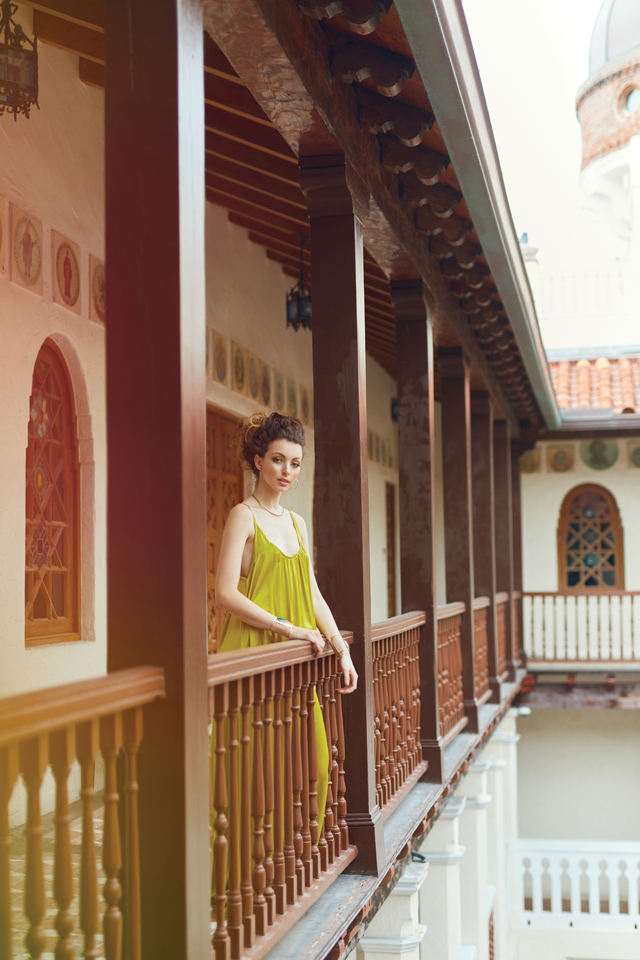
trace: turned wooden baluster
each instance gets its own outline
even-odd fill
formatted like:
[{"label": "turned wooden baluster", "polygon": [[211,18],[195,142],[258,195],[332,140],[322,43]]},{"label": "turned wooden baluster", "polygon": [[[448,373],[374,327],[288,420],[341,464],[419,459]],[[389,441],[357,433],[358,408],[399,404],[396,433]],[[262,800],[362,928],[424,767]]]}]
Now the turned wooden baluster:
[{"label": "turned wooden baluster", "polygon": [[377,647],[376,645],[373,663],[373,690],[374,712],[374,747],[375,769],[376,797],[378,804],[381,808],[384,802],[381,778],[381,735],[380,712],[379,662],[377,654]]},{"label": "turned wooden baluster", "polygon": [[383,712],[382,719],[383,727],[384,757],[385,777],[384,781],[385,787],[385,802],[388,802],[393,794],[393,753],[390,704],[389,677],[388,657],[386,650],[386,642],[381,639],[381,673],[382,706]]},{"label": "turned wooden baluster", "polygon": [[[322,873],[327,870],[329,863],[329,851],[327,839],[325,834],[326,820],[324,817],[318,824],[319,835],[318,846],[319,868]],[[316,694],[317,697],[323,724],[323,729],[326,734],[326,726],[324,720],[324,699],[323,695],[324,685],[324,675],[326,668],[328,658],[324,658],[317,665],[317,671]]]},{"label": "turned wooden baluster", "polygon": [[399,741],[399,718],[397,688],[397,674],[395,653],[392,639],[387,640],[389,653],[388,657],[389,663],[389,678],[391,745],[392,767],[393,771],[392,780],[392,794],[396,793],[400,784]]},{"label": "turned wooden baluster", "polygon": [[273,924],[275,917],[274,868],[273,855],[274,843],[272,822],[274,809],[274,793],[272,752],[273,730],[273,701],[275,686],[274,672],[268,672],[265,677],[265,696],[263,718],[264,729],[263,744],[263,766],[265,801],[265,814],[263,826],[264,832],[264,855],[265,880],[266,884],[264,894],[267,905],[267,921],[269,925]]},{"label": "turned wooden baluster", "polygon": [[286,667],[284,671],[284,768],[284,858],[287,904],[294,904],[296,895],[296,879],[294,837],[293,816],[293,759],[292,752],[293,748],[292,733],[292,686],[293,680],[291,667]]},{"label": "turned wooden baluster", "polygon": [[[330,728],[331,732],[330,763],[330,777],[332,788],[332,830],[334,838],[334,849],[336,858],[341,854],[341,836],[338,821],[338,786],[339,774],[337,740],[338,734],[336,707],[336,685],[338,681],[335,675],[335,670],[339,669],[336,664],[333,668],[333,674],[330,679]],[[332,662],[336,663],[337,658],[331,657]]]},{"label": "turned wooden baluster", "polygon": [[215,777],[213,799],[215,818],[214,823],[215,837],[213,845],[216,916],[216,927],[212,942],[215,960],[230,960],[231,952],[231,942],[226,924],[227,878],[227,863],[228,843],[227,836],[228,822],[226,814],[228,806],[228,799],[226,777],[226,748],[225,744],[226,722],[229,705],[228,688],[225,683],[214,688],[215,758]]},{"label": "turned wooden baluster", "polygon": [[12,927],[10,863],[12,843],[9,821],[9,805],[19,770],[18,745],[10,745],[0,749],[0,960],[10,960],[13,955],[12,946]]},{"label": "turned wooden baluster", "polygon": [[333,657],[326,657],[323,662],[325,673],[323,681],[323,701],[324,705],[323,714],[329,761],[327,795],[324,822],[324,835],[327,845],[327,856],[328,864],[333,864],[336,855],[335,844],[335,838],[333,832],[333,787],[331,774],[332,762],[331,719],[330,700],[331,696],[330,689],[330,671],[332,667]]},{"label": "turned wooden baluster", "polygon": [[127,945],[126,956],[128,960],[141,960],[141,910],[138,801],[139,788],[137,768],[137,757],[142,739],[143,727],[143,712],[141,706],[127,711],[123,715],[123,734],[126,770],[125,783],[126,814],[125,819],[125,891],[126,901],[124,913],[125,941]]},{"label": "turned wooden baluster", "polygon": [[346,791],[346,786],[344,766],[346,755],[342,703],[341,683],[337,688],[337,731],[338,735],[337,746],[338,772],[338,825],[340,830],[342,851],[346,850],[349,845],[348,825],[346,821],[347,807],[345,795]]},{"label": "turned wooden baluster", "polygon": [[405,782],[407,772],[406,763],[406,726],[404,690],[404,659],[400,644],[400,637],[393,638],[395,667],[395,695],[397,707],[397,727],[398,733],[397,748],[398,787]]},{"label": "turned wooden baluster", "polygon": [[117,780],[117,760],[123,743],[122,714],[117,714],[100,719],[100,745],[105,767],[103,854],[102,861],[106,880],[102,890],[106,906],[103,918],[104,948],[106,960],[120,960],[122,952],[122,937],[123,929],[122,914],[119,906],[122,892],[119,876],[122,865],[121,843],[118,812],[119,798]]},{"label": "turned wooden baluster", "polygon": [[39,958],[44,950],[46,939],[43,929],[43,921],[45,910],[45,901],[42,846],[42,830],[40,810],[40,790],[44,773],[48,764],[47,739],[44,735],[21,743],[19,748],[20,770],[27,792],[27,820],[25,828],[26,850],[25,913],[31,924],[24,940],[31,958]]},{"label": "turned wooden baluster", "polygon": [[250,762],[251,742],[249,730],[249,715],[251,710],[253,695],[253,678],[249,677],[242,680],[242,703],[241,710],[242,724],[241,747],[241,811],[240,834],[241,860],[241,873],[240,892],[241,890],[245,949],[253,946],[255,939],[255,917],[253,911],[253,895],[251,857],[251,769]]},{"label": "turned wooden baluster", "polygon": [[263,936],[267,928],[267,903],[264,894],[266,883],[266,873],[263,862],[265,856],[263,823],[265,811],[263,756],[263,727],[262,714],[264,698],[264,674],[259,674],[254,679],[253,736],[252,804],[253,836],[252,858],[253,862],[252,878],[253,892],[253,911],[256,935]]},{"label": "turned wooden baluster", "polygon": [[274,802],[274,889],[277,914],[284,914],[286,907],[286,886],[284,850],[284,829],[283,820],[285,804],[283,793],[283,760],[282,756],[283,742],[283,697],[284,675],[282,670],[276,670],[274,674],[275,684],[274,707],[274,773],[273,778],[275,791]]},{"label": "turned wooden baluster", "polygon": [[227,926],[231,943],[231,955],[234,960],[239,960],[244,951],[244,927],[242,915],[242,897],[240,889],[240,811],[238,720],[242,699],[242,688],[241,681],[231,681],[228,686],[229,700],[229,785],[228,827],[229,845],[229,872],[227,906]]},{"label": "turned wooden baluster", "polygon": [[302,783],[301,806],[302,828],[302,861],[304,872],[304,886],[310,886],[312,877],[312,847],[309,820],[309,752],[308,729],[309,708],[308,699],[310,667],[310,662],[301,664],[300,712],[301,778]]},{"label": "turned wooden baluster", "polygon": [[308,745],[309,783],[309,831],[311,843],[312,867],[312,874],[314,879],[318,879],[320,875],[320,854],[318,846],[319,838],[317,789],[318,774],[315,707],[315,689],[318,678],[318,662],[314,661],[311,665],[310,681],[307,692],[308,714],[308,725],[307,729]]},{"label": "turned wooden baluster", "polygon": [[293,799],[293,824],[295,860],[296,892],[298,897],[302,895],[304,887],[304,867],[302,859],[303,849],[302,826],[303,826],[301,797],[303,784],[302,775],[301,733],[300,714],[301,705],[300,672],[300,664],[293,667],[294,687],[292,702],[292,775]]},{"label": "turned wooden baluster", "polygon": [[49,734],[49,751],[50,761],[56,785],[54,876],[53,890],[58,907],[58,912],[55,923],[58,938],[55,949],[55,960],[74,960],[75,954],[73,935],[75,924],[75,916],[70,906],[74,896],[70,827],[71,817],[69,812],[68,779],[75,756],[75,735],[72,727]]},{"label": "turned wooden baluster", "polygon": [[95,765],[99,749],[99,720],[93,720],[79,725],[76,729],[76,751],[81,770],[82,828],[82,840],[80,878],[80,924],[84,937],[84,949],[83,956],[88,960],[94,960],[102,955],[96,941],[99,930],[98,882],[93,813],[93,804],[95,793]]}]

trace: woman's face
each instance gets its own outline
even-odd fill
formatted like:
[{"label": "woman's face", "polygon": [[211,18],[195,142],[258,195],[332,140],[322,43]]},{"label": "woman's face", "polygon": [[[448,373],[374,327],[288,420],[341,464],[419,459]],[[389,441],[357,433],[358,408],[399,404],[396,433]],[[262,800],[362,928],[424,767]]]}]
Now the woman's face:
[{"label": "woman's face", "polygon": [[302,449],[300,445],[287,440],[274,440],[269,446],[263,458],[256,456],[255,461],[257,467],[260,471],[260,479],[272,490],[279,493],[286,492],[299,476],[302,460]]}]

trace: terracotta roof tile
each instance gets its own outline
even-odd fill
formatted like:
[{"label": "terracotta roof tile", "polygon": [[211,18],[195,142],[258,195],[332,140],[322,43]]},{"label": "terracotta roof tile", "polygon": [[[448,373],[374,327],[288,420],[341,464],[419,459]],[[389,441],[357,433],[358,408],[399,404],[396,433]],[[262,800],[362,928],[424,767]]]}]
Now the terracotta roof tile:
[{"label": "terracotta roof tile", "polygon": [[640,358],[613,358],[601,357],[596,360],[587,359],[550,361],[550,367],[552,379],[559,406],[563,409],[613,408],[614,414],[629,413],[640,413]]}]

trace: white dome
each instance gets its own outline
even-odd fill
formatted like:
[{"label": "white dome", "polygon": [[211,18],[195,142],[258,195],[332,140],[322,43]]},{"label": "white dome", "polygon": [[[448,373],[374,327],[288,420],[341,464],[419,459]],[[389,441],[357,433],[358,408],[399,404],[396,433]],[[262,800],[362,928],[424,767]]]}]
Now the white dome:
[{"label": "white dome", "polygon": [[589,58],[589,73],[593,74],[607,63],[640,46],[640,0],[604,0],[594,27],[591,40]]}]

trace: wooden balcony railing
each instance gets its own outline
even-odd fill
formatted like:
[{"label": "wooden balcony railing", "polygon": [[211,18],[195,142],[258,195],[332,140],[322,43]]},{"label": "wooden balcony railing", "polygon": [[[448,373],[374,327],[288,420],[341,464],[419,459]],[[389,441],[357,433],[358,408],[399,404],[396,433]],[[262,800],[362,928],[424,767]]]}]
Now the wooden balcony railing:
[{"label": "wooden balcony railing", "polygon": [[521,627],[522,623],[522,593],[515,590],[512,596],[513,608],[513,655],[516,662],[522,662],[522,631]]},{"label": "wooden balcony railing", "polygon": [[496,609],[497,656],[497,674],[499,678],[504,679],[507,674],[507,607],[509,600],[509,595],[506,591],[495,595]]},{"label": "wooden balcony railing", "polygon": [[445,743],[450,741],[466,723],[463,700],[462,659],[461,642],[461,624],[465,609],[464,603],[451,603],[438,607],[437,611],[438,627],[438,682],[439,704],[439,734]]},{"label": "wooden balcony railing", "polygon": [[[108,960],[120,960],[125,936],[128,958],[141,960],[139,887],[137,754],[142,738],[142,707],[165,695],[163,671],[154,667],[123,670],[107,676],[4,699],[1,704],[0,751],[0,957],[23,956],[24,949],[16,941],[21,931],[30,957],[55,953],[55,957],[104,957]],[[8,810],[17,777],[21,774],[27,794],[24,915],[16,908],[12,916],[11,839]],[[43,777],[50,766],[56,783],[53,883],[54,904],[48,904],[46,897],[40,794]],[[104,911],[102,919],[98,891],[98,851],[94,821],[95,765],[100,751],[104,760],[105,778],[102,852]],[[82,830],[80,858],[76,855],[70,829],[68,778],[75,760],[81,768]],[[116,765],[122,750],[125,756],[125,845],[121,845]],[[76,910],[74,877],[79,867],[81,900]],[[122,904],[121,874],[127,878]],[[52,911],[55,915],[55,932],[49,926]],[[81,935],[77,933],[78,913]]]},{"label": "wooden balcony railing", "polygon": [[420,737],[420,688],[418,650],[420,628],[426,621],[425,612],[417,611],[383,621],[372,626],[375,729],[375,773],[378,804],[386,817],[427,767],[422,761]]},{"label": "wooden balcony railing", "polygon": [[524,593],[523,598],[523,628],[525,649],[530,665],[556,664],[558,668],[594,669],[612,665],[623,666],[627,663],[636,667],[640,659],[640,591],[613,591],[602,592],[583,590],[569,593]]},{"label": "wooden balcony railing", "polygon": [[487,619],[490,602],[488,597],[475,598],[473,605],[474,631],[475,683],[475,697],[478,702],[484,702],[490,697],[489,680]]},{"label": "wooden balcony railing", "polygon": [[[293,641],[209,656],[209,705],[214,724],[215,770],[212,786],[213,824],[213,881],[216,929],[212,940],[216,958],[230,956],[238,960],[249,951],[252,958],[263,957],[308,908],[356,856],[356,847],[350,846],[346,821],[345,751],[340,688],[342,676],[336,656],[329,650],[316,659],[309,656],[309,644]],[[320,769],[317,711],[323,716],[329,769]],[[325,818],[319,823],[318,783],[329,776]]]}]

